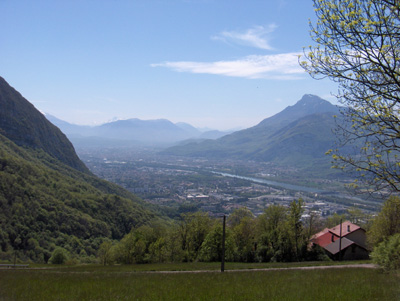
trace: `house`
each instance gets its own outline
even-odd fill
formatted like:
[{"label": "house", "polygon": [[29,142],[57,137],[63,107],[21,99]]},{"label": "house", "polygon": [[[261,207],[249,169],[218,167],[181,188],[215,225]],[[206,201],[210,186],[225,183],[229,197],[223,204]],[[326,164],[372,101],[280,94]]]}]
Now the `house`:
[{"label": "house", "polygon": [[354,224],[349,221],[346,221],[332,228],[326,228],[313,236],[311,239],[311,245],[318,245],[323,248],[329,257],[335,260],[348,260],[369,259],[369,253],[366,244],[366,231],[357,225]]}]

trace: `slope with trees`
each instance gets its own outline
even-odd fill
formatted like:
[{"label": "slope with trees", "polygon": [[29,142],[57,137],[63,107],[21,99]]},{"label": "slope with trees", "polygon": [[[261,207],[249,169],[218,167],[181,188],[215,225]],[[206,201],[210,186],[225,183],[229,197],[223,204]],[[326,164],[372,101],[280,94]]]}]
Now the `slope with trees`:
[{"label": "slope with trees", "polygon": [[155,206],[150,206],[124,189],[100,179],[91,174],[83,163],[79,159],[70,143],[58,128],[54,126],[23,97],[0,77],[0,259],[10,260],[15,257],[41,262],[47,262],[57,247],[61,247],[74,256],[88,260],[95,255],[100,244],[104,239],[120,239],[134,227],[147,223],[151,220],[159,218]]},{"label": "slope with trees", "polygon": [[391,270],[400,269],[400,198],[397,196],[391,196],[384,204],[380,213],[374,219],[368,236],[369,242],[374,248],[374,249],[371,255],[374,261],[386,270]]},{"label": "slope with trees", "polygon": [[80,255],[84,257],[96,254],[99,245],[105,238],[114,239],[120,239],[135,226],[143,224],[156,217],[155,213],[145,208],[145,203],[127,192],[120,194],[122,189],[88,174],[81,172],[62,164],[42,151],[34,151],[21,148],[0,134],[0,254],[3,259],[11,259],[17,251],[17,257],[33,260],[39,262],[47,262],[56,246],[63,247],[76,256]]}]

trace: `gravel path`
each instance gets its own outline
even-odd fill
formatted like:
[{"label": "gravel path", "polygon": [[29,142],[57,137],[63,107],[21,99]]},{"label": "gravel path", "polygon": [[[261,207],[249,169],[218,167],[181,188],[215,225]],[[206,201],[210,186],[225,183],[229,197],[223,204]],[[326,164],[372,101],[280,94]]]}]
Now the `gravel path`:
[{"label": "gravel path", "polygon": [[[343,265],[335,265],[317,266],[313,266],[278,268],[264,268],[242,269],[225,269],[225,272],[229,273],[240,272],[255,272],[266,271],[264,272],[273,271],[298,270],[305,270],[328,269],[356,268],[362,268],[375,269],[379,267],[374,264],[345,264]],[[171,274],[188,273],[218,273],[222,272],[218,269],[213,270],[187,270],[163,271],[123,271],[119,272],[129,274],[134,273],[157,274]],[[23,268],[23,270],[47,270],[52,271],[56,267],[49,267],[31,268]],[[74,273],[78,274],[83,273],[92,273],[88,271],[61,271],[57,270],[52,272],[61,273]],[[6,268],[0,268],[1,271]],[[119,273],[114,271],[111,273]],[[20,269],[19,267],[15,269]],[[14,270],[14,268],[11,269]]]},{"label": "gravel path", "polygon": [[[296,270],[305,270],[326,269],[330,269],[353,268],[365,268],[374,269],[379,267],[374,264],[351,264],[349,265],[340,265],[318,266],[295,267],[281,268],[272,268],[250,269],[240,269],[230,270],[226,269],[225,272],[248,272],[269,271],[273,271]],[[197,270],[195,271],[141,271],[141,273],[157,273],[164,274],[185,273],[218,273],[222,271],[218,270]]]}]

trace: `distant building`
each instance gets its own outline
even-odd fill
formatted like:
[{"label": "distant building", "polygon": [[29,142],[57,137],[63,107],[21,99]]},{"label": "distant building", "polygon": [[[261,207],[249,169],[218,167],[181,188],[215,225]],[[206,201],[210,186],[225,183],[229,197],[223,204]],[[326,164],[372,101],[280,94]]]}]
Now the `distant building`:
[{"label": "distant building", "polygon": [[369,253],[366,246],[366,231],[360,227],[348,221],[346,221],[332,228],[327,228],[316,234],[311,239],[311,243],[318,245],[324,249],[328,256],[334,260],[350,260],[369,259]]}]

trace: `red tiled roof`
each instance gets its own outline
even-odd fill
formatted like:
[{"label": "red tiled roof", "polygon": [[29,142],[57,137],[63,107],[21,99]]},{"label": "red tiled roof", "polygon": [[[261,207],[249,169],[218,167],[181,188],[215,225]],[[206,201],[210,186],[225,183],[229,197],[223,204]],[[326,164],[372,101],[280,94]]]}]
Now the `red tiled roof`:
[{"label": "red tiled roof", "polygon": [[316,234],[311,238],[311,242],[312,242],[321,246],[321,247],[325,247],[339,239],[340,235],[340,227],[342,228],[341,232],[342,236],[343,237],[357,230],[362,229],[357,225],[354,224],[349,221],[345,221],[340,226],[340,224],[332,228],[326,228]]},{"label": "red tiled roof", "polygon": [[312,236],[312,239],[318,238],[318,237],[323,235],[329,231],[329,230],[330,229],[326,228],[321,231],[317,233]]},{"label": "red tiled roof", "polygon": [[330,232],[338,236],[340,236],[340,227],[342,228],[341,232],[342,236],[343,237],[361,228],[359,226],[354,224],[349,221],[344,221],[340,226],[340,224],[334,227],[329,229]]},{"label": "red tiled roof", "polygon": [[324,247],[332,243],[332,235],[333,237],[333,241],[335,241],[340,238],[337,236],[328,231],[326,232],[322,234],[317,237],[311,239],[312,242],[319,245],[319,246]]}]

